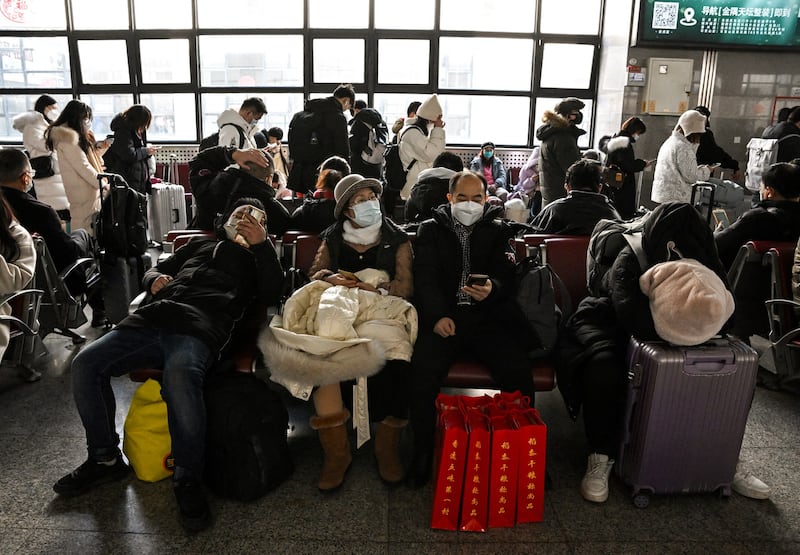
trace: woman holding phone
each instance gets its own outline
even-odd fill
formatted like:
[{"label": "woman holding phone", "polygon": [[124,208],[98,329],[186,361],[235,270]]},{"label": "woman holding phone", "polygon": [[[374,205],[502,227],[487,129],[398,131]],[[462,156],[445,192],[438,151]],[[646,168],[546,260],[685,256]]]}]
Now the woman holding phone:
[{"label": "woman holding phone", "polygon": [[146,106],[137,104],[132,106],[123,112],[115,116],[110,126],[114,134],[111,143],[103,157],[108,172],[121,175],[130,186],[141,193],[149,193],[151,189],[148,159],[156,153],[157,147],[147,145],[146,132],[151,123],[152,116],[150,111]]},{"label": "woman holding phone", "polygon": [[608,195],[621,217],[626,220],[634,217],[636,206],[636,173],[640,172],[650,165],[652,161],[648,161],[636,158],[633,146],[640,136],[646,132],[646,125],[639,117],[631,117],[624,121],[618,133],[606,142],[603,149],[607,155],[606,163],[608,167],[614,166],[621,173],[623,178],[619,188],[607,187]]}]

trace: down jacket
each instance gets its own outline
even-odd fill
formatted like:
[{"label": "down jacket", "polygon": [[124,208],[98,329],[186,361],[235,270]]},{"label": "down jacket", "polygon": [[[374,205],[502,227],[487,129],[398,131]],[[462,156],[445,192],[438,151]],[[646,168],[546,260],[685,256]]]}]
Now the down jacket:
[{"label": "down jacket", "polygon": [[52,155],[55,174],[47,178],[35,177],[36,198],[51,206],[55,210],[69,210],[69,205],[60,173],[57,156],[47,148],[43,134],[49,125],[42,114],[36,110],[17,115],[13,121],[13,128],[21,132],[23,136],[23,145],[31,159]]},{"label": "down jacket", "polygon": [[102,168],[101,160],[93,150],[86,154],[79,145],[77,132],[68,126],[53,126],[50,130],[50,136],[54,150],[58,154],[59,166],[66,195],[69,201],[72,225],[72,229],[86,229],[91,235],[93,215],[100,210],[99,185],[97,175]]},{"label": "down jacket", "polygon": [[706,181],[711,173],[707,167],[699,167],[693,146],[680,131],[673,131],[671,135],[662,145],[658,153],[651,195],[652,200],[659,203],[670,202],[690,202],[692,185],[698,181]]},{"label": "down jacket", "polygon": [[577,144],[578,138],[587,132],[571,124],[568,119],[559,114],[548,110],[543,115],[544,124],[536,130],[536,137],[541,143],[539,157],[539,183],[544,205],[567,195],[564,187],[566,171],[575,162],[580,159],[580,151]]},{"label": "down jacket", "polygon": [[423,133],[417,124],[418,118],[409,118],[398,136],[400,159],[406,169],[412,161],[417,160],[408,171],[405,185],[400,193],[401,198],[406,201],[409,197],[412,189],[417,182],[420,172],[433,167],[433,163],[437,156],[445,151],[445,133],[444,128],[433,127],[428,134]]},{"label": "down jacket", "polygon": [[148,160],[151,155],[147,153],[146,137],[138,134],[137,130],[131,128],[121,113],[117,114],[111,122],[110,127],[114,134],[114,140],[104,155],[104,162],[109,173],[115,173],[121,175],[125,180],[127,184],[142,194],[151,192],[150,173],[148,166]]},{"label": "down jacket", "polygon": [[[11,224],[9,230],[19,249],[19,255],[14,261],[7,261],[0,255],[0,294],[5,295],[13,293],[22,289],[30,282],[34,274],[36,265],[36,254],[31,235],[16,221]],[[10,329],[8,325],[0,325],[0,357],[1,359],[8,345],[10,337]],[[0,314],[5,315],[11,314],[11,308],[9,304],[5,303],[0,306]]]}]

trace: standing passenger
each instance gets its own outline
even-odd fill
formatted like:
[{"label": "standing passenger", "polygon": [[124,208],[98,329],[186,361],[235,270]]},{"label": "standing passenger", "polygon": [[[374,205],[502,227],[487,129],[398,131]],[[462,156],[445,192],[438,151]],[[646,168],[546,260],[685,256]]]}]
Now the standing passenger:
[{"label": "standing passenger", "polygon": [[553,201],[566,195],[564,188],[565,177],[567,169],[581,157],[577,142],[579,137],[587,132],[577,127],[583,119],[583,115],[580,111],[585,105],[581,100],[569,96],[557,104],[554,111],[546,110],[541,120],[545,123],[536,130],[536,138],[540,141],[539,170],[540,176],[539,183],[542,195],[542,207]]},{"label": "standing passenger", "polygon": [[110,126],[115,138],[103,156],[107,172],[121,175],[130,187],[143,194],[151,192],[150,173],[148,166],[148,159],[156,153],[156,147],[147,145],[146,132],[150,125],[152,118],[150,110],[146,106],[136,104],[114,117]]},{"label": "standing passenger", "polygon": [[646,131],[646,125],[637,117],[631,117],[622,124],[619,132],[606,142],[604,149],[607,155],[606,165],[613,165],[623,172],[623,180],[620,188],[612,191],[613,195],[611,199],[621,218],[625,220],[633,218],[636,208],[636,174],[649,166],[650,162],[635,157],[633,145]]},{"label": "standing passenger", "polygon": [[399,153],[404,168],[408,168],[406,182],[399,196],[405,201],[409,196],[412,188],[417,181],[420,171],[431,168],[435,158],[445,150],[445,134],[444,129],[445,123],[442,119],[443,111],[435,93],[419,106],[416,117],[407,119],[403,128],[398,135]]},{"label": "standing passenger", "polygon": [[697,164],[696,152],[702,136],[706,130],[705,121],[707,117],[694,110],[688,110],[681,115],[676,126],[669,137],[659,149],[651,195],[652,200],[657,203],[674,202],[690,202],[692,184],[707,180],[710,175],[709,166]]}]

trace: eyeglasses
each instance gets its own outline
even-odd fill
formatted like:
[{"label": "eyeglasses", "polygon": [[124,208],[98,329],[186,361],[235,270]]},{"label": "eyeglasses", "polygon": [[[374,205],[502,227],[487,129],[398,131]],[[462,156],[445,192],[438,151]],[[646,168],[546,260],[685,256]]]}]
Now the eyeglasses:
[{"label": "eyeglasses", "polygon": [[36,171],[32,169],[24,171],[22,175],[28,175],[32,178],[35,177],[36,173]]},{"label": "eyeglasses", "polygon": [[352,209],[356,206],[364,202],[376,200],[379,198],[374,194],[373,193],[370,197],[364,198],[351,202],[347,208]]}]

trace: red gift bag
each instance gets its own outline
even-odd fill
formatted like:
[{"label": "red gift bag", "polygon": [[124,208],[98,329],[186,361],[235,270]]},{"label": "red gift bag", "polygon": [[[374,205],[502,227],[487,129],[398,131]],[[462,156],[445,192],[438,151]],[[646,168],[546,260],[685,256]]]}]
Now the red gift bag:
[{"label": "red gift bag", "polygon": [[486,532],[488,517],[488,511],[490,456],[491,441],[488,417],[479,409],[473,408],[464,410],[465,420],[469,434],[461,511],[460,531]]},{"label": "red gift bag", "polygon": [[512,411],[512,417],[516,433],[516,444],[519,450],[519,457],[516,523],[537,522],[543,521],[544,499],[544,484],[546,457],[546,426],[535,408]]},{"label": "red gift bag", "polygon": [[464,479],[464,471],[466,462],[467,434],[463,416],[456,401],[455,407],[448,405],[448,401],[443,399],[441,403],[437,397],[438,418],[436,452],[436,478],[431,519],[431,528],[449,530],[457,530],[459,510]]},{"label": "red gift bag", "polygon": [[501,392],[494,395],[493,400],[493,405],[502,409],[508,410],[515,409],[525,409],[530,407],[530,397],[523,395],[519,390],[511,392]]},{"label": "red gift bag", "polygon": [[491,417],[491,459],[488,526],[492,528],[507,527],[513,527],[515,522],[518,476],[518,447],[516,443],[517,432],[514,428],[512,419],[501,409],[491,411],[500,413]]}]

